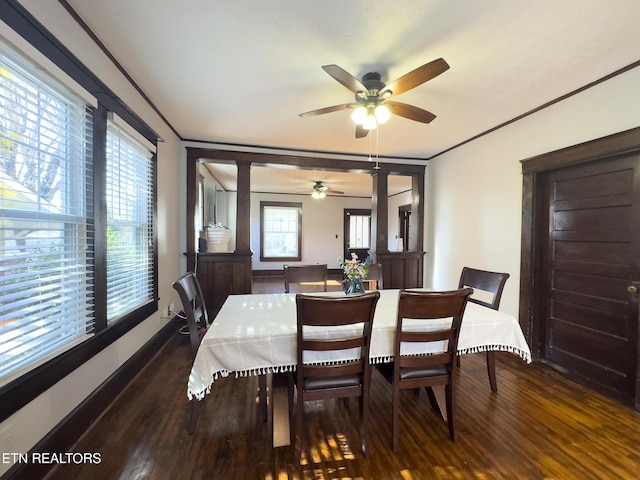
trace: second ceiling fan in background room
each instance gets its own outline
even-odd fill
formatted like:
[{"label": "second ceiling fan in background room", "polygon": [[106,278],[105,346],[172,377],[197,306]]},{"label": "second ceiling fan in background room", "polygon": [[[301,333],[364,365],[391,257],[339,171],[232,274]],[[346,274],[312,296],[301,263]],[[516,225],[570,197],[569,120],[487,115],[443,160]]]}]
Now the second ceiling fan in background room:
[{"label": "second ceiling fan in background room", "polygon": [[434,78],[450,68],[445,59],[439,58],[419,67],[388,84],[383,83],[380,73],[374,72],[363,75],[362,82],[337,65],[326,65],[321,67],[337,81],[355,94],[355,102],[331,106],[303,113],[298,116],[303,118],[325,114],[348,109],[355,109],[351,117],[356,124],[356,138],[361,138],[367,136],[368,132],[388,120],[391,114],[397,115],[415,121],[423,123],[430,123],[436,116],[430,112],[408,104],[388,100],[393,96],[398,95],[418,86]]},{"label": "second ceiling fan in background room", "polygon": [[324,185],[322,181],[316,181],[312,189],[312,197],[318,199],[324,198],[327,193],[332,194],[336,194],[340,195],[344,194],[344,192],[332,189],[330,189]]}]

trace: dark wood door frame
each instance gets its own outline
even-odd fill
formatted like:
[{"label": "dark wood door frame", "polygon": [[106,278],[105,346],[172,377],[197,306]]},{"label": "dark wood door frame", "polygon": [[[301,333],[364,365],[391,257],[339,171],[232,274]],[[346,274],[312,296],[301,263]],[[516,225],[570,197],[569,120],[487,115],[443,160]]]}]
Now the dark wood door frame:
[{"label": "dark wood door frame", "polygon": [[[548,226],[545,222],[546,214],[540,206],[545,204],[540,198],[545,194],[543,176],[553,170],[582,163],[605,159],[624,154],[640,153],[640,127],[629,130],[551,152],[522,160],[523,192],[521,246],[521,262],[519,320],[531,349],[533,359],[541,359],[543,333],[541,329],[541,302],[536,300],[543,294],[539,286],[537,262],[543,239],[542,230]],[[635,401],[636,409],[640,410],[640,368],[636,373],[636,390]]]}]

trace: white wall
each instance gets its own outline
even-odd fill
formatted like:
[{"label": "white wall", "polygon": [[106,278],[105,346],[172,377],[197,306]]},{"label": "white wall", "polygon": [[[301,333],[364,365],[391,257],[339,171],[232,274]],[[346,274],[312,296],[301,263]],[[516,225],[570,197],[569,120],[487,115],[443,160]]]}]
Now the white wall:
[{"label": "white wall", "polygon": [[314,199],[309,194],[299,195],[251,194],[251,248],[253,252],[253,270],[275,270],[282,269],[283,262],[260,262],[260,201],[280,201],[302,203],[302,262],[285,262],[291,264],[327,264],[329,268],[339,268],[338,259],[343,256],[343,247],[344,241],[343,234],[344,208],[365,209],[371,209],[371,198],[360,198],[328,196],[323,199]]},{"label": "white wall", "polygon": [[636,68],[510,125],[429,161],[427,217],[425,234],[427,255],[425,273],[425,285],[438,289],[456,287],[462,266],[470,266],[489,270],[509,272],[511,277],[506,284],[500,309],[516,316],[518,311],[519,289],[522,192],[521,160],[536,155],[640,126],[640,96],[637,89],[640,84],[640,68]]},{"label": "white wall", "polygon": [[[68,15],[58,2],[26,1],[25,6],[58,38],[165,140],[158,148],[158,198],[157,211],[160,306],[179,302],[171,283],[184,271],[185,265],[182,254],[186,249],[186,238],[180,233],[184,231],[184,203],[181,199],[185,198],[185,175],[184,162],[180,161],[182,150],[178,140],[147,104]],[[94,390],[98,387],[168,322],[158,313],[147,319],[123,337],[0,424],[0,439],[2,452],[24,453],[28,451]],[[33,58],[45,69],[59,75],[58,69],[31,47],[5,24],[0,21],[0,34]],[[0,476],[13,465],[0,462]]]}]

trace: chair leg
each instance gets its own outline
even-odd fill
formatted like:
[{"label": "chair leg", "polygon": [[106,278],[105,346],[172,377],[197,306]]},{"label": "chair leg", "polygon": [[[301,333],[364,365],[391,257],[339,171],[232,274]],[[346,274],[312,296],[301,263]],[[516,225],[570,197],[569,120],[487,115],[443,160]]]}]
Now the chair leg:
[{"label": "chair leg", "polygon": [[194,398],[190,402],[190,418],[188,430],[189,434],[193,434],[195,432],[199,418],[202,408],[202,402]]},{"label": "chair leg", "polygon": [[447,416],[450,439],[455,442],[455,406],[453,386],[450,381],[445,387]]},{"label": "chair leg", "polygon": [[360,396],[360,412],[361,434],[362,451],[365,458],[367,457],[368,447],[368,418],[369,414],[368,409],[368,398],[364,394]]},{"label": "chair leg", "polygon": [[393,392],[392,411],[392,448],[394,452],[399,452],[399,438],[398,440],[399,432],[399,408],[400,392],[398,388],[394,388]]},{"label": "chair leg", "polygon": [[296,418],[295,441],[295,445],[296,467],[299,468],[301,467],[300,461],[301,463],[303,424],[303,404],[304,404],[302,392],[298,391],[296,406]]},{"label": "chair leg", "polygon": [[486,351],[487,369],[491,388],[492,392],[497,393],[498,389],[497,388],[497,380],[495,366],[495,351]]},{"label": "chair leg", "polygon": [[267,397],[267,380],[266,375],[259,375],[258,379],[259,391],[259,405],[260,415],[263,422],[267,421],[268,414]]}]

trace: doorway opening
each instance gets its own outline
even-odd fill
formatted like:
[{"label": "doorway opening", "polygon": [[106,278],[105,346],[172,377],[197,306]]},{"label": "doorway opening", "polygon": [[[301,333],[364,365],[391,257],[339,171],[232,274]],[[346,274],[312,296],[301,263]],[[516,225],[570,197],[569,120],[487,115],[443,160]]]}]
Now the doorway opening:
[{"label": "doorway opening", "polygon": [[369,255],[369,251],[371,248],[371,209],[344,209],[344,232],[343,236],[344,240],[344,259],[350,259],[354,252],[360,260],[365,260]]}]

